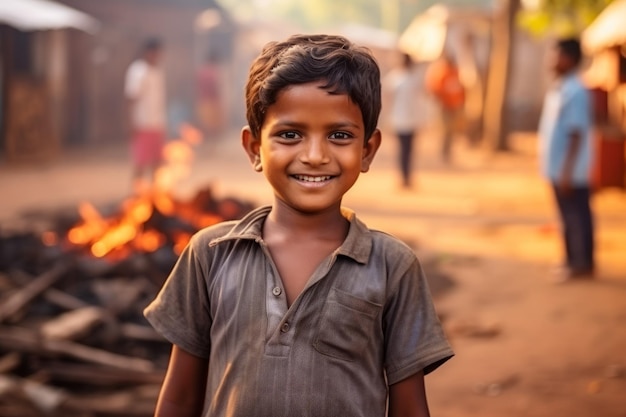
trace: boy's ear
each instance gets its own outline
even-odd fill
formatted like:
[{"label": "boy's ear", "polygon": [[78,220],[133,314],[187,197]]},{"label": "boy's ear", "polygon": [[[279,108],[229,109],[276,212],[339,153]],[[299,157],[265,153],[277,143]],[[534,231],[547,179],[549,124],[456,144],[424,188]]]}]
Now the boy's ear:
[{"label": "boy's ear", "polygon": [[241,132],[241,142],[244,149],[254,169],[258,172],[262,171],[262,168],[260,154],[260,140],[253,135],[249,126],[245,126]]},{"label": "boy's ear", "polygon": [[381,144],[382,137],[379,129],[376,129],[369,139],[365,142],[364,147],[361,163],[361,172],[365,173],[369,171],[370,166]]}]

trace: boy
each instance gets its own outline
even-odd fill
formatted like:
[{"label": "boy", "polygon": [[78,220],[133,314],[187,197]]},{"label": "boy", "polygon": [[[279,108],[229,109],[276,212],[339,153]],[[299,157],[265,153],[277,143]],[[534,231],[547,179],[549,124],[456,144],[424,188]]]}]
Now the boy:
[{"label": "boy", "polygon": [[151,182],[156,170],[162,162],[162,153],[166,132],[166,97],[165,77],[160,65],[162,57],[163,45],[161,40],[157,38],[150,38],[145,41],[142,47],[141,57],[133,62],[128,68],[125,78],[125,94],[128,103],[129,123],[131,131],[131,153],[133,164],[133,176],[137,187],[145,175],[149,174]]},{"label": "boy", "polygon": [[362,172],[367,172],[382,139],[376,125],[381,106],[379,68],[369,53],[341,37],[322,35],[308,36],[296,35],[281,43],[269,43],[252,65],[246,88],[247,125],[242,132],[242,144],[255,170],[264,173],[275,193],[274,205],[255,210],[240,221],[220,224],[197,233],[182,255],[156,300],[146,310],[146,317],[174,346],[155,416],[330,417],[384,416],[388,399],[389,416],[428,416],[423,376],[453,356],[439,323],[420,267],[412,250],[391,236],[367,229],[350,211],[341,207],[341,199]]},{"label": "boy", "polygon": [[557,277],[557,282],[564,282],[573,279],[594,277],[594,253],[593,224],[590,203],[591,165],[592,155],[592,111],[590,94],[578,75],[578,68],[582,58],[580,43],[577,39],[563,39],[557,42],[552,67],[557,79],[551,89],[546,93],[539,130],[542,165],[544,175],[551,184],[559,211],[563,227],[563,238],[565,249],[565,262]]}]

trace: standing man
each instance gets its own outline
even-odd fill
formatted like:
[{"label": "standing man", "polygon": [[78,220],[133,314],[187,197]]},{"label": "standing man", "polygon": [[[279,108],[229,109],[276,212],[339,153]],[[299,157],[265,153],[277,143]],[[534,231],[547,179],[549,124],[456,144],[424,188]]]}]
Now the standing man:
[{"label": "standing man", "polygon": [[160,65],[163,47],[162,40],[155,38],[151,38],[145,41],[140,58],[134,61],[127,70],[125,81],[125,95],[128,101],[129,114],[129,121],[131,132],[131,152],[133,164],[133,174],[135,182],[141,181],[144,175],[149,174],[150,183],[154,178],[155,171],[162,162],[162,151],[165,139],[166,125],[166,104],[165,77]]},{"label": "standing man", "polygon": [[579,78],[578,69],[582,56],[580,44],[577,39],[563,39],[556,43],[555,53],[551,67],[557,77],[546,95],[539,128],[541,161],[544,174],[552,186],[559,211],[562,225],[566,260],[564,267],[560,273],[559,280],[564,281],[577,278],[592,278],[594,270],[594,257],[593,224],[590,203],[590,166],[592,159],[592,114],[590,94]]}]

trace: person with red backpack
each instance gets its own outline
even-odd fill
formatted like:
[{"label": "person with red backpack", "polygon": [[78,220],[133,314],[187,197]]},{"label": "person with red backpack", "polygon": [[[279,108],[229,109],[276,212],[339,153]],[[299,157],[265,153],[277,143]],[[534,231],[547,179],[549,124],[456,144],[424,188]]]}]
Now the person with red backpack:
[{"label": "person with red backpack", "polygon": [[460,79],[458,69],[449,53],[444,53],[441,58],[431,64],[426,73],[425,84],[427,91],[431,93],[440,105],[444,132],[442,142],[441,155],[444,162],[450,161],[453,136],[458,133],[464,120],[465,89]]}]

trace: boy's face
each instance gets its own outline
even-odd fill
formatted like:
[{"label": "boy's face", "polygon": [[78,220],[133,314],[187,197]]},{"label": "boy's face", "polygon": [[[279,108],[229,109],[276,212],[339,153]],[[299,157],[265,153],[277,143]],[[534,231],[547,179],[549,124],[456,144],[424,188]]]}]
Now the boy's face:
[{"label": "boy's face", "polygon": [[553,52],[552,63],[552,69],[557,75],[561,75],[565,74],[575,67],[572,58],[557,47]]},{"label": "boy's face", "polygon": [[145,59],[150,65],[155,66],[159,65],[162,57],[162,53],[161,49],[152,49],[154,50],[147,51],[145,54]]},{"label": "boy's face", "polygon": [[260,138],[254,138],[248,127],[242,133],[243,144],[255,169],[263,172],[274,190],[277,204],[283,204],[297,211],[310,214],[330,210],[339,209],[343,195],[352,187],[360,173],[368,170],[380,143],[380,134],[378,130],[366,142],[362,115],[359,107],[346,95],[334,95],[321,88],[322,83],[309,83],[290,87],[280,92],[275,103],[267,109]]}]

